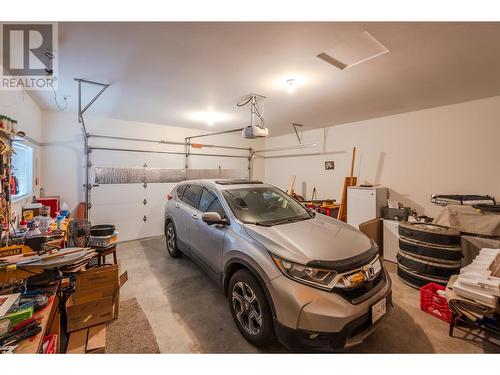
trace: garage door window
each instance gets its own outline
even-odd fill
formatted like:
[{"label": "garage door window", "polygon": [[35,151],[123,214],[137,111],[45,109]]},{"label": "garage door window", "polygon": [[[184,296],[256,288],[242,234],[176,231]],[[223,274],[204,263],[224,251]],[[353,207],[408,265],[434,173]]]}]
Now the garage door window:
[{"label": "garage door window", "polygon": [[199,185],[189,185],[186,189],[183,195],[182,200],[189,205],[195,208],[198,208],[198,205],[203,187]]},{"label": "garage door window", "polygon": [[216,212],[220,214],[221,218],[225,218],[226,216],[224,211],[219,200],[215,194],[204,188],[200,199],[199,208],[200,212]]},{"label": "garage door window", "polygon": [[13,174],[15,177],[16,185],[16,193],[12,195],[14,199],[18,199],[23,198],[32,194],[33,176],[33,149],[24,145],[16,144],[13,145],[12,168]]}]

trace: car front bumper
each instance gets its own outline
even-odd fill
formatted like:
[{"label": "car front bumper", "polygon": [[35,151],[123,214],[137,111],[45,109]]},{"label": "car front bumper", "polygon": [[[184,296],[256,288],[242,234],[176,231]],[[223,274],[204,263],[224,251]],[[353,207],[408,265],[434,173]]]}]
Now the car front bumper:
[{"label": "car front bumper", "polygon": [[[391,311],[392,303],[392,294],[390,277],[384,268],[385,276],[384,285],[373,295],[361,303],[354,305],[335,293],[316,290],[304,285],[297,286],[295,281],[288,280],[294,288],[293,290],[288,289],[285,296],[277,310],[277,318],[275,322],[275,332],[278,339],[288,349],[296,351],[307,350],[333,352],[362,343],[380,324]],[[371,306],[384,298],[386,299],[386,314],[372,325]],[[283,308],[291,308],[291,311],[283,311]]]}]

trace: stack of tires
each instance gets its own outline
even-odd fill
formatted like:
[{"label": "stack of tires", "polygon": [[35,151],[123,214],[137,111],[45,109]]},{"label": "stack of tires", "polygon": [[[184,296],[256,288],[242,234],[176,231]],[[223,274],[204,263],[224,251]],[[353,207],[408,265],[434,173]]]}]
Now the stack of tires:
[{"label": "stack of tires", "polygon": [[399,244],[400,249],[397,256],[398,264],[398,275],[402,281],[413,287],[419,288],[431,282],[445,286],[452,275],[460,272],[462,253],[460,245],[460,233],[449,228],[433,224],[401,222],[399,226],[399,233],[400,237]]}]

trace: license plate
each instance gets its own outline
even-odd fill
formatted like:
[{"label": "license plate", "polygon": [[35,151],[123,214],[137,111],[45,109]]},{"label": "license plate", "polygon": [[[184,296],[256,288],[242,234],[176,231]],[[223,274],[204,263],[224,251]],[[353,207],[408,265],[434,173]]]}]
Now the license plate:
[{"label": "license plate", "polygon": [[372,304],[371,310],[372,320],[372,324],[376,323],[379,319],[385,315],[386,311],[386,298],[384,298],[373,305]]}]

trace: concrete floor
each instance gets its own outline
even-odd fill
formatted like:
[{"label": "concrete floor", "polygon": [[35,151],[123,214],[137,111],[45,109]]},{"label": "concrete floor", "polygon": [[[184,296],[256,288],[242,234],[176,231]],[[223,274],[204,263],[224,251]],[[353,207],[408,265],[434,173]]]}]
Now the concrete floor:
[{"label": "concrete floor", "polygon": [[[237,329],[231,317],[227,300],[216,284],[188,258],[173,259],[165,255],[165,244],[163,236],[144,240],[128,242],[118,245],[118,256],[122,270],[128,270],[129,281],[121,289],[121,300],[136,297],[146,314],[155,334],[161,353],[255,353],[260,351],[246,342]],[[393,295],[394,307],[392,313],[362,345],[352,348],[348,352],[365,353],[480,353],[498,350],[488,347],[484,348],[458,338],[449,338],[448,333],[448,324],[419,310],[419,295],[418,291],[402,283],[395,273],[395,265],[390,262],[387,266],[393,281]],[[266,352],[285,352],[284,348],[277,344]]]}]

